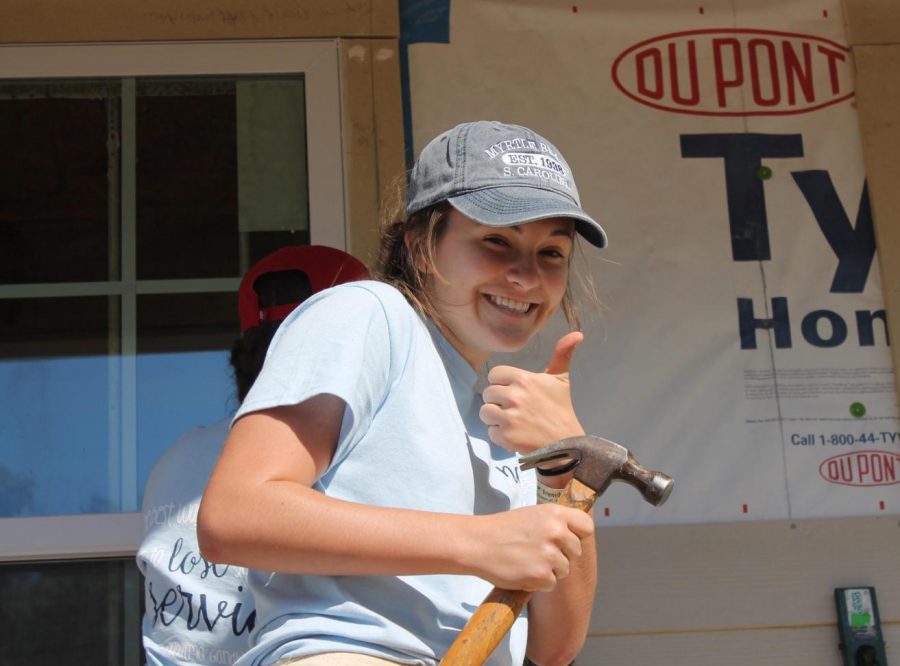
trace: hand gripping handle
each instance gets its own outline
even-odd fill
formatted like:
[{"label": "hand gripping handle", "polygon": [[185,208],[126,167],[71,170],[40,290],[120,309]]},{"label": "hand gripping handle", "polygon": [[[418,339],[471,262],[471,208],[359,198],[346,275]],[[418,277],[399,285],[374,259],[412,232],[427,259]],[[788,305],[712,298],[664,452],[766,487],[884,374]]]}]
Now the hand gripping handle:
[{"label": "hand gripping handle", "polygon": [[[506,590],[495,587],[488,595],[459,634],[440,663],[441,666],[480,666],[485,663],[514,623],[531,596],[531,592]],[[557,503],[564,506],[580,509],[586,512],[590,511],[597,497],[597,492],[574,478],[567,485]]]}]

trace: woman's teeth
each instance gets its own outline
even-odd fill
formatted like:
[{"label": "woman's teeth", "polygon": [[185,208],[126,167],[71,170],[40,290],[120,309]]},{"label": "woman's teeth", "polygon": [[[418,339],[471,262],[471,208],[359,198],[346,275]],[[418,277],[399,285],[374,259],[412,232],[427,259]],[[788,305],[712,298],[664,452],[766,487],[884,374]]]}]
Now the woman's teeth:
[{"label": "woman's teeth", "polygon": [[503,297],[495,296],[491,295],[490,298],[493,303],[503,308],[519,313],[525,313],[531,308],[531,303],[518,301]]}]

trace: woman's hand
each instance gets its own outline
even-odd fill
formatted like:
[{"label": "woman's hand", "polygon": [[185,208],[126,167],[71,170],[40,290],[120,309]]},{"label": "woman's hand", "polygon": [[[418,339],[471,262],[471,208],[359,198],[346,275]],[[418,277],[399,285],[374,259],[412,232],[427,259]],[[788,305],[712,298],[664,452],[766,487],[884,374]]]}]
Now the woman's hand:
[{"label": "woman's hand", "polygon": [[586,434],[572,405],[569,377],[569,371],[574,351],[585,337],[579,332],[570,332],[557,342],[552,358],[544,372],[536,373],[509,366],[497,366],[490,370],[488,377],[490,385],[481,393],[485,404],[480,409],[480,418],[487,425],[490,440],[510,451],[527,453],[562,438]]},{"label": "woman's hand", "polygon": [[479,576],[500,588],[533,592],[553,590],[559,581],[567,577],[583,551],[582,539],[593,539],[594,525],[592,517],[583,511],[554,504],[543,504],[475,518],[484,530],[475,541],[480,546],[473,554],[475,561],[471,564]]}]

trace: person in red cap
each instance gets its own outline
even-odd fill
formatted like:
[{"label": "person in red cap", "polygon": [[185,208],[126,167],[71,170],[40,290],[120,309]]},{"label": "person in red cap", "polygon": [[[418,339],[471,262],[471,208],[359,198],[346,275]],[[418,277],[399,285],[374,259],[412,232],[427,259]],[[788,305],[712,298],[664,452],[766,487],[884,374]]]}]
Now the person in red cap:
[{"label": "person in red cap", "polygon": [[[145,602],[142,631],[147,663],[153,666],[233,663],[248,648],[248,637],[255,624],[256,612],[244,567],[212,564],[201,558],[196,536],[196,519],[201,495],[228,433],[230,417],[210,426],[192,429],[162,455],[149,476],[143,500],[145,535],[135,560],[144,578]],[[284,318],[310,296],[337,284],[367,278],[368,272],[362,263],[347,253],[326,246],[296,246],[279,249],[257,262],[245,274],[239,286],[239,309],[241,336],[234,342],[230,357],[239,401],[243,401],[259,373],[273,335]]]},{"label": "person in red cap", "polygon": [[296,307],[310,296],[335,285],[369,278],[368,270],[359,260],[345,252],[330,247],[310,245],[286,247],[274,252],[260,260],[245,273],[239,289],[239,311],[242,336],[235,341],[231,354],[231,362],[235,375],[239,401],[243,401],[260,371],[270,342],[279,325]]}]

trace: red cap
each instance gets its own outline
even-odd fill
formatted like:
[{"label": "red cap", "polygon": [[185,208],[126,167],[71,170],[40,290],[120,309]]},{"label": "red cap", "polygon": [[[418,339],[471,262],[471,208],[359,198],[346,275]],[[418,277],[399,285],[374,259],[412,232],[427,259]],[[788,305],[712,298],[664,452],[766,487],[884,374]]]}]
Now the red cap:
[{"label": "red cap", "polygon": [[241,281],[239,291],[239,314],[242,333],[266,321],[281,321],[298,305],[312,294],[338,284],[368,278],[369,274],[365,266],[357,259],[345,252],[326,246],[307,245],[282,248],[261,259],[247,271]]}]

